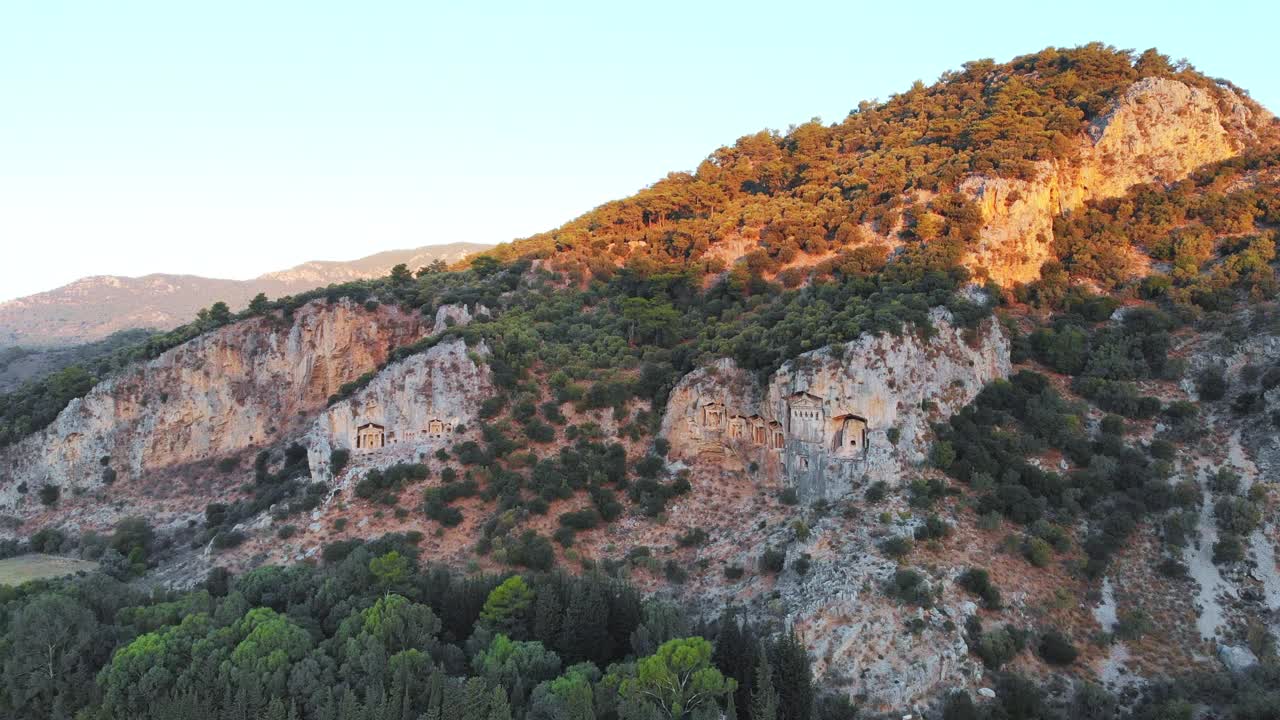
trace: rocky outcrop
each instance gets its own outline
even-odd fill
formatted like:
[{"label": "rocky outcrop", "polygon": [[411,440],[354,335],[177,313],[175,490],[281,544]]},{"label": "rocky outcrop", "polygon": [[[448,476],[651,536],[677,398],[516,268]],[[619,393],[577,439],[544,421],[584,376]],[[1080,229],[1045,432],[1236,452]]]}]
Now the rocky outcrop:
[{"label": "rocky outcrop", "polygon": [[480,401],[494,394],[489,367],[481,359],[489,353],[483,343],[469,350],[463,340],[454,338],[443,341],[426,351],[389,365],[353,396],[335,404],[318,418],[307,433],[305,441],[314,480],[341,481],[333,476],[330,466],[331,452],[337,448],[349,451],[351,460],[343,477],[350,477],[372,467],[385,467],[398,462],[421,462],[431,453],[452,443],[458,434],[475,425]]},{"label": "rocky outcrop", "polygon": [[687,375],[670,394],[661,432],[670,444],[668,457],[687,462],[712,462],[732,470],[753,469],[783,480],[806,497],[838,497],[865,480],[896,479],[902,463],[920,463],[927,449],[929,421],[943,419],[969,402],[988,381],[1010,374],[1009,345],[994,319],[988,319],[974,332],[955,326],[948,312],[938,308],[931,313],[931,326],[899,335],[864,336],[852,342],[807,353],[783,365],[763,386],[727,359]]},{"label": "rocky outcrop", "polygon": [[437,334],[456,326],[465,326],[477,317],[490,317],[491,313],[485,305],[476,303],[474,309],[464,304],[448,304],[440,306],[436,312],[431,333]]},{"label": "rocky outcrop", "polygon": [[1052,256],[1053,218],[1093,199],[1118,196],[1134,185],[1153,182],[1169,183],[1183,178],[1202,165],[1227,159],[1239,153],[1262,118],[1234,92],[1225,88],[1210,90],[1192,87],[1173,79],[1150,77],[1134,83],[1091,127],[1074,160],[1041,161],[1035,179],[1023,180],[976,175],[965,179],[959,188],[979,205],[984,221],[980,241],[966,259],[967,266],[984,268],[989,277],[1003,284],[1037,280],[1041,265]]},{"label": "rocky outcrop", "polygon": [[163,469],[235,455],[249,448],[270,445],[302,427],[342,385],[385,363],[392,348],[413,342],[425,333],[420,317],[386,304],[371,310],[347,300],[329,304],[317,300],[297,310],[291,325],[283,325],[278,317],[257,318],[230,325],[190,341],[102,383],[63,410],[49,427],[0,452],[0,505],[11,508],[34,501],[35,490],[49,482],[71,490],[92,487],[102,482],[108,467],[117,483],[128,483]]}]

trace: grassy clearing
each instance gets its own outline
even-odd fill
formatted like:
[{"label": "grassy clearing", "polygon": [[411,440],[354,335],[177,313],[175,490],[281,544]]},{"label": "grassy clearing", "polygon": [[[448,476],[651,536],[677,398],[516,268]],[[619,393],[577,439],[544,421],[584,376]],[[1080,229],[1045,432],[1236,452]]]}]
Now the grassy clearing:
[{"label": "grassy clearing", "polygon": [[0,585],[15,586],[33,580],[60,577],[82,571],[92,571],[98,567],[98,563],[94,562],[41,554],[29,554],[0,560]]}]

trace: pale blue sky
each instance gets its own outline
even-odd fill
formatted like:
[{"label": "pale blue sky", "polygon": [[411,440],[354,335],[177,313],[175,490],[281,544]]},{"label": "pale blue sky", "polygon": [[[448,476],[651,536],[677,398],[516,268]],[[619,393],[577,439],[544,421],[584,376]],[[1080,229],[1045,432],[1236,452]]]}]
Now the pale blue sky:
[{"label": "pale blue sky", "polygon": [[1074,45],[1092,40],[1188,58],[1207,74],[1230,78],[1272,109],[1280,103],[1273,42],[1280,13],[1267,2],[860,2],[776,3],[724,2],[566,3],[445,3],[375,1],[0,0],[0,299],[48,289],[83,275],[176,272],[244,278],[309,259],[347,259],[386,249],[452,241],[498,242],[548,229],[608,199],[626,195],[674,170],[691,169],[712,150],[748,132],[819,118],[836,122],[862,99],[882,98],[979,57],[1003,60],[1051,45]]}]

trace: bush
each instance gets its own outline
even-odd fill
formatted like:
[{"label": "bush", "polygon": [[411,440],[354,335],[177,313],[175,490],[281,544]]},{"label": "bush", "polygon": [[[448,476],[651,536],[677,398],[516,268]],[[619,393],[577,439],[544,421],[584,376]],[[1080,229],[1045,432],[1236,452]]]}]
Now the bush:
[{"label": "bush", "polygon": [[930,452],[930,461],[933,466],[945,471],[948,470],[957,458],[956,452],[951,442],[944,440],[934,442]]},{"label": "bush", "polygon": [[1077,649],[1066,636],[1056,629],[1052,629],[1042,634],[1037,650],[1041,657],[1047,662],[1054,665],[1070,665],[1075,661],[1079,654]]},{"label": "bush", "polygon": [[1145,611],[1138,609],[1120,616],[1114,628],[1114,635],[1121,640],[1137,640],[1152,629],[1152,621]]},{"label": "bush", "polygon": [[930,515],[926,520],[924,524],[915,528],[914,533],[915,540],[920,541],[924,541],[944,538],[950,534],[952,530],[951,526],[939,517],[935,515]]},{"label": "bush", "polygon": [[876,481],[869,486],[865,494],[865,499],[871,503],[878,503],[884,500],[887,496],[888,486],[885,481]]},{"label": "bush", "polygon": [[800,575],[806,575],[811,566],[811,558],[807,553],[803,553],[800,557],[795,560],[791,563],[791,568]]},{"label": "bush", "polygon": [[899,559],[904,557],[910,553],[912,549],[912,541],[905,537],[896,535],[881,542],[879,546],[881,551],[890,558]]},{"label": "bush", "polygon": [[1001,595],[997,587],[991,583],[989,573],[986,569],[976,568],[969,568],[958,578],[958,582],[961,587],[981,598],[985,606],[990,609],[1000,609],[1002,605]]},{"label": "bush", "polygon": [[725,566],[723,572],[726,579],[735,581],[741,578],[744,574],[744,568],[740,565],[734,564]]},{"label": "bush", "polygon": [[38,492],[38,496],[42,504],[46,506],[53,506],[60,500],[60,489],[57,485],[51,484],[44,484]]},{"label": "bush", "polygon": [[549,570],[554,565],[555,559],[554,551],[550,541],[533,530],[526,530],[514,545],[508,547],[508,559],[511,564],[527,567],[534,570]]},{"label": "bush", "polygon": [[600,523],[602,519],[600,514],[594,507],[581,510],[563,513],[559,518],[559,525],[577,530],[587,530],[596,528]]},{"label": "bush", "polygon": [[779,494],[779,501],[783,504],[790,506],[798,505],[799,499],[797,490],[794,488],[786,488]]},{"label": "bush", "polygon": [[332,472],[335,476],[342,472],[348,463],[350,458],[350,450],[343,448],[336,448],[331,451],[330,458],[330,464]]},{"label": "bush", "polygon": [[981,633],[976,644],[971,644],[973,651],[983,662],[987,667],[997,670],[1012,660],[1021,650],[1021,643],[1017,635],[1004,626],[991,631]]},{"label": "bush", "polygon": [[688,580],[688,573],[673,559],[668,559],[664,565],[664,575],[667,580],[676,584],[682,584]]},{"label": "bush", "polygon": [[297,527],[291,524],[287,524],[278,528],[276,532],[277,537],[283,540],[288,540],[297,534]]},{"label": "bush", "polygon": [[574,529],[570,527],[559,527],[553,533],[552,538],[563,547],[567,548],[572,546],[575,539],[576,533]]},{"label": "bush", "polygon": [[1196,378],[1196,388],[1200,400],[1212,402],[1220,400],[1226,395],[1228,384],[1223,369],[1218,367],[1204,369]]},{"label": "bush", "polygon": [[1232,535],[1225,535],[1214,544],[1212,550],[1212,561],[1216,564],[1228,564],[1244,561],[1244,547],[1239,537]]},{"label": "bush", "polygon": [[703,528],[694,528],[683,534],[677,538],[677,544],[681,547],[690,547],[704,544],[708,539],[708,534]]},{"label": "bush", "polygon": [[214,537],[212,543],[214,548],[219,550],[233,548],[238,546],[247,540],[247,536],[244,532],[237,530],[231,530],[217,533]]},{"label": "bush", "polygon": [[777,549],[769,548],[764,551],[760,558],[760,567],[763,572],[774,574],[781,572],[785,565],[785,553]]},{"label": "bush", "polygon": [[925,607],[932,606],[932,595],[928,584],[923,575],[915,570],[907,569],[897,569],[886,587],[887,594],[903,602]]},{"label": "bush", "polygon": [[1045,540],[1035,537],[1025,539],[1022,550],[1024,556],[1034,567],[1041,568],[1047,567],[1052,557],[1052,548]]},{"label": "bush", "polygon": [[47,527],[38,531],[31,536],[29,542],[31,550],[35,552],[53,554],[61,552],[67,538],[64,532],[52,527]]}]

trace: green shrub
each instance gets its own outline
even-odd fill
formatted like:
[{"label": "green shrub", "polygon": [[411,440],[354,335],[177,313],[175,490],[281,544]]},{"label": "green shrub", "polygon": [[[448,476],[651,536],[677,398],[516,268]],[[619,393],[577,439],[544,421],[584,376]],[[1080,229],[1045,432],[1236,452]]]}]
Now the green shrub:
[{"label": "green shrub", "polygon": [[1204,369],[1196,378],[1196,387],[1199,398],[1203,401],[1214,402],[1222,399],[1226,394],[1228,386],[1224,370],[1218,366]]},{"label": "green shrub", "polygon": [[865,494],[866,500],[871,503],[878,503],[884,500],[887,496],[888,490],[888,484],[884,481],[876,481],[869,486]]},{"label": "green shrub", "polygon": [[1038,568],[1042,568],[1047,567],[1052,558],[1052,548],[1045,540],[1036,537],[1032,537],[1025,540],[1022,547],[1022,551],[1025,558],[1034,566]]},{"label": "green shrub", "polygon": [[768,548],[762,554],[760,558],[760,567],[762,572],[773,574],[781,572],[785,565],[785,552],[772,548]]},{"label": "green shrub", "polygon": [[38,496],[42,504],[46,506],[53,506],[60,500],[60,487],[54,484],[44,484],[38,492]]},{"label": "green shrub", "polygon": [[350,457],[350,451],[345,448],[334,448],[330,454],[330,465],[333,475],[339,475],[348,464]]},{"label": "green shrub", "polygon": [[909,554],[912,550],[912,541],[907,537],[895,535],[881,542],[879,546],[880,550],[887,556],[891,558],[898,559],[902,558]]},{"label": "green shrub", "polygon": [[1063,666],[1072,664],[1080,654],[1077,649],[1066,636],[1056,629],[1051,629],[1042,634],[1037,649],[1040,656],[1050,664]]},{"label": "green shrub", "polygon": [[1216,564],[1228,564],[1242,562],[1245,556],[1244,546],[1239,537],[1232,535],[1224,535],[1212,547],[1212,561]]},{"label": "green shrub", "polygon": [[1002,600],[1001,595],[997,587],[991,583],[989,573],[986,569],[978,568],[969,568],[957,579],[960,586],[981,598],[987,608],[995,610],[1002,608]]},{"label": "green shrub", "polygon": [[678,546],[683,547],[690,547],[704,544],[708,539],[708,533],[701,527],[692,529],[681,535],[677,539]]},{"label": "green shrub", "polygon": [[887,594],[903,602],[929,608],[933,600],[931,590],[926,580],[922,574],[914,570],[900,568],[895,571],[886,588]]}]

